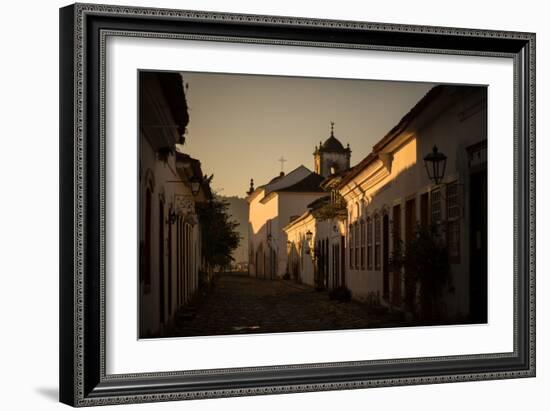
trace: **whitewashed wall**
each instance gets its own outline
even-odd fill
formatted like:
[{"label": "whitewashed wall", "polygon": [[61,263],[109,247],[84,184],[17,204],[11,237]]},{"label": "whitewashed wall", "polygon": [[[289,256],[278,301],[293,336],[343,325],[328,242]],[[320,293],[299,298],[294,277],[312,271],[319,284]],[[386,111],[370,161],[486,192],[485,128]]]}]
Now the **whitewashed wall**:
[{"label": "whitewashed wall", "polygon": [[[142,138],[140,158],[141,175],[140,186],[140,241],[144,241],[145,233],[145,201],[146,189],[150,176],[153,180],[153,186],[151,206],[151,279],[150,292],[144,293],[143,284],[140,285],[140,295],[142,299],[140,306],[140,328],[142,335],[161,332],[162,326],[160,320],[161,316],[160,307],[160,258],[164,259],[164,272],[165,326],[172,319],[179,306],[188,302],[198,287],[198,273],[201,261],[200,242],[200,228],[199,224],[192,226],[186,224],[187,235],[190,241],[188,250],[182,250],[185,254],[183,261],[188,265],[186,271],[186,286],[181,286],[182,292],[178,303],[177,238],[177,232],[176,223],[172,225],[171,251],[169,255],[168,244],[169,228],[167,222],[170,205],[173,205],[176,194],[180,195],[193,196],[190,190],[184,183],[173,183],[181,179],[176,171],[175,156],[169,155],[167,162],[160,161],[146,139]],[[159,230],[160,198],[164,198],[164,255],[159,255],[159,248],[158,244]],[[170,273],[168,258],[172,254],[172,264]]]},{"label": "whitewashed wall", "polygon": [[[267,229],[268,221],[271,226],[271,246],[275,251],[277,256],[275,276],[281,277],[286,273],[287,265],[286,244],[287,238],[282,228],[289,223],[292,216],[300,215],[307,210],[307,205],[323,195],[325,193],[309,193],[279,192],[273,193],[264,200],[265,190],[260,190],[249,198],[249,248],[249,254],[251,258],[249,264],[249,275],[260,277],[264,276],[263,258],[258,258],[258,267],[256,267],[256,259],[255,255],[258,249],[263,250],[263,255],[267,255],[268,251]],[[267,266],[268,258],[264,258]]]},{"label": "whitewashed wall", "polygon": [[[436,143],[440,152],[447,154],[447,167],[443,184],[457,180],[461,184],[463,213],[461,219],[460,230],[461,234],[460,245],[461,252],[460,263],[451,263],[451,273],[454,292],[446,296],[448,313],[467,314],[469,305],[469,282],[468,278],[469,264],[468,230],[469,174],[466,147],[486,139],[486,110],[475,110],[462,120],[464,110],[480,99],[479,95],[475,95],[451,107],[432,121],[426,122],[412,135],[403,137],[401,145],[389,152],[391,163],[385,163],[379,160],[355,177],[353,181],[340,191],[348,203],[348,213],[351,224],[360,219],[388,212],[391,222],[393,205],[401,204],[401,239],[405,238],[405,201],[411,198],[416,198],[416,220],[420,220],[420,196],[433,188],[433,184],[429,179],[426,172],[423,159]],[[382,295],[383,291],[382,264],[380,270],[351,269],[348,261],[346,265],[349,286],[355,299],[365,299],[370,294]],[[445,218],[445,195],[442,199],[443,218]],[[390,237],[389,244],[390,254],[393,249],[393,242]],[[390,274],[390,294],[393,287],[392,276]],[[402,296],[405,291],[402,284]]]}]

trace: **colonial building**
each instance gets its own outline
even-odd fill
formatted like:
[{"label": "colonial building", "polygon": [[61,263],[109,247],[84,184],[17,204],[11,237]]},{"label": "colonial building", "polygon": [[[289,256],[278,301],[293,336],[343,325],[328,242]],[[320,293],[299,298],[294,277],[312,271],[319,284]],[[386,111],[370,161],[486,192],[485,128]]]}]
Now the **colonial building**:
[{"label": "colonial building", "polygon": [[140,72],[140,125],[139,148],[140,152],[139,179],[140,211],[139,253],[140,337],[159,336],[177,310],[188,302],[198,287],[199,268],[201,264],[199,222],[195,212],[195,203],[211,198],[210,188],[203,177],[199,161],[180,151],[184,140],[184,132],[189,120],[182,79],[179,73],[168,73]]},{"label": "colonial building", "polygon": [[251,185],[247,198],[249,206],[249,262],[248,266],[249,274],[256,277],[273,279],[285,275],[287,267],[286,242],[286,235],[281,228],[294,217],[301,214],[307,205],[324,194],[320,186],[322,177],[303,166],[300,166],[286,175],[283,173],[266,184],[255,188]]},{"label": "colonial building", "polygon": [[334,135],[334,122],[331,122],[331,133],[328,139],[324,143],[320,143],[318,147],[315,147],[314,156],[314,172],[324,177],[340,173],[349,169],[350,165],[351,151],[348,145],[345,149],[342,144]]},{"label": "colonial building", "polygon": [[[337,183],[337,190],[347,204],[347,224],[346,283],[355,298],[373,301],[396,308],[403,307],[404,301],[415,301],[418,291],[415,285],[407,281],[407,271],[390,269],[390,257],[401,241],[407,246],[413,238],[417,227],[435,223],[444,235],[451,268],[450,285],[443,290],[442,306],[437,308],[447,315],[468,317],[475,312],[475,320],[486,321],[487,285],[487,99],[486,87],[438,86],[430,90],[394,128],[374,146],[373,151]],[[423,160],[430,154],[441,153],[446,159],[439,170],[439,180],[433,176],[432,166]]]},{"label": "colonial building", "polygon": [[[418,306],[418,284],[408,281],[408,273],[402,268],[391,268],[391,255],[410,244],[419,227],[435,225],[445,240],[450,266],[450,285],[444,289],[439,312],[446,316],[486,321],[487,286],[487,96],[485,87],[437,86],[427,93],[395,127],[374,146],[372,152],[354,167],[328,175],[320,186],[326,191],[325,196],[309,204],[307,209],[283,228],[287,238],[288,271],[295,281],[318,287],[346,287],[351,291],[353,298],[399,310],[419,309],[406,306],[408,302]],[[434,176],[429,159],[434,156],[442,158],[438,176]],[[316,170],[327,171],[316,157]]]},{"label": "colonial building", "polygon": [[[302,165],[286,175],[282,173],[264,185],[254,188],[252,180],[247,199],[249,206],[249,262],[248,266],[250,275],[262,278],[277,278],[291,272],[294,268],[289,266],[288,257],[287,231],[283,230],[286,225],[304,213],[312,202],[327,194],[321,185],[325,178],[348,168],[351,154],[349,147],[345,148],[334,135],[333,127],[331,127],[331,133],[324,143],[315,148],[314,157],[315,173]],[[310,283],[309,278],[302,280]]]},{"label": "colonial building", "polygon": [[326,211],[336,204],[331,195],[326,195],[310,204],[307,211],[283,228],[287,235],[288,271],[292,280],[319,288],[333,289],[345,285],[345,218],[340,218],[333,213],[326,215]]}]

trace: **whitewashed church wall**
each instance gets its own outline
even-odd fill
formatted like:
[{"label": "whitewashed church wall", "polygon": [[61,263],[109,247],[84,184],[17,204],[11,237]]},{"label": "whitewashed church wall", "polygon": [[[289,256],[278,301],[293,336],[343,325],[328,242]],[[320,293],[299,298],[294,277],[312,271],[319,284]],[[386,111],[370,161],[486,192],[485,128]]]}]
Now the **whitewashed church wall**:
[{"label": "whitewashed church wall", "polygon": [[349,168],[349,161],[346,154],[339,153],[323,152],[322,155],[322,159],[320,163],[320,174],[324,176],[328,176],[333,173],[331,173],[331,167],[333,164],[335,168],[334,172],[336,173],[340,172]]}]

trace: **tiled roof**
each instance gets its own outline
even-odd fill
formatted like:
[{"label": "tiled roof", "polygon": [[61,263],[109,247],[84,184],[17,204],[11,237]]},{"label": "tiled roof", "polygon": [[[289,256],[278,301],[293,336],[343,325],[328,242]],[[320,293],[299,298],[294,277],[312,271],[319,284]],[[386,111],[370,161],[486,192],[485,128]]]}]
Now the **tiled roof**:
[{"label": "tiled roof", "polygon": [[330,202],[330,195],[328,195],[319,198],[308,204],[307,207],[310,209],[316,209]]},{"label": "tiled roof", "polygon": [[274,191],[281,192],[324,192],[320,185],[323,180],[322,176],[316,173],[311,173],[306,177],[293,185],[276,190]]},{"label": "tiled roof", "polygon": [[350,181],[369,165],[373,162],[378,158],[378,153],[372,152],[366,156],[363,160],[356,165],[351,168],[342,178],[337,184],[338,186],[342,186],[346,183]]}]

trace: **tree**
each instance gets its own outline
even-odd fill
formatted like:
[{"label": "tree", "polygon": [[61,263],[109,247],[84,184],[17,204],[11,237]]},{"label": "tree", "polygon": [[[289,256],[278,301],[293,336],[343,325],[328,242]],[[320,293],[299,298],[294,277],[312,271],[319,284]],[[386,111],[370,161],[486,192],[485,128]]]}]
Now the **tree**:
[{"label": "tree", "polygon": [[405,275],[405,287],[407,291],[405,299],[405,305],[411,312],[416,313],[415,300],[416,289],[418,284],[420,296],[420,315],[423,321],[438,320],[441,315],[440,306],[443,289],[450,281],[449,270],[448,249],[437,225],[421,226],[417,225],[413,239],[407,245],[400,241],[392,254],[390,262],[392,268],[399,270],[404,267]]},{"label": "tree", "polygon": [[208,265],[214,268],[223,269],[229,266],[234,259],[231,254],[239,245],[241,238],[237,231],[238,223],[231,218],[227,211],[229,204],[227,201],[219,199],[215,194],[213,198],[205,202],[197,204],[197,213],[199,217],[201,232],[201,249],[202,255]]}]

